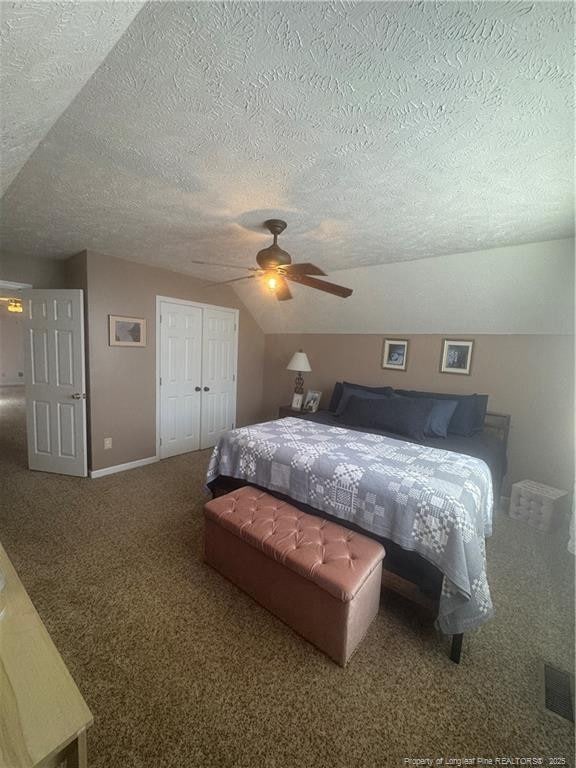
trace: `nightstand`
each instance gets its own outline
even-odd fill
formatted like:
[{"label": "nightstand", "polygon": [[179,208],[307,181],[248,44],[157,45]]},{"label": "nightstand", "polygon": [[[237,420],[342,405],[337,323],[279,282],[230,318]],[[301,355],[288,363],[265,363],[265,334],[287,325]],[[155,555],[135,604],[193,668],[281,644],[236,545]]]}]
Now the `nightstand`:
[{"label": "nightstand", "polygon": [[313,414],[309,413],[309,412],[293,410],[291,406],[280,406],[278,412],[278,418],[292,417],[304,419],[309,419]]}]

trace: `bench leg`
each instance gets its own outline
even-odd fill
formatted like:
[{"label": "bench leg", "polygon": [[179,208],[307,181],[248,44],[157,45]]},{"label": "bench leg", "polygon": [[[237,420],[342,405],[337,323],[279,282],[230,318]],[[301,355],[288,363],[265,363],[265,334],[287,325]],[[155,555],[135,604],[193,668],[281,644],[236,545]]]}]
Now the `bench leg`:
[{"label": "bench leg", "polygon": [[450,657],[451,661],[457,664],[460,663],[462,647],[463,637],[463,633],[452,635],[452,642],[451,646]]}]

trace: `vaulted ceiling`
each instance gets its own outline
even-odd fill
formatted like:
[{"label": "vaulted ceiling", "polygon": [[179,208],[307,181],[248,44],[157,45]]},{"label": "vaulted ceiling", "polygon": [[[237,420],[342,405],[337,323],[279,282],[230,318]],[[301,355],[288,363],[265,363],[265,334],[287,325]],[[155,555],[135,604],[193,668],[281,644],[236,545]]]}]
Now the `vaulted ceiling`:
[{"label": "vaulted ceiling", "polygon": [[142,6],[141,2],[108,4],[92,2],[75,3],[55,2],[12,3],[4,2],[0,5],[0,93],[2,104],[0,115],[0,194],[4,193],[43,138],[105,58]]},{"label": "vaulted ceiling", "polygon": [[573,4],[568,2],[332,2],[120,3],[3,3],[1,32],[4,48],[1,74],[4,194],[1,215],[2,248],[21,255],[64,257],[85,248],[215,279],[226,279],[242,273],[190,264],[191,259],[252,265],[255,252],[270,241],[261,222],[274,215],[290,222],[281,242],[296,260],[314,261],[328,271],[570,236],[573,231]]}]

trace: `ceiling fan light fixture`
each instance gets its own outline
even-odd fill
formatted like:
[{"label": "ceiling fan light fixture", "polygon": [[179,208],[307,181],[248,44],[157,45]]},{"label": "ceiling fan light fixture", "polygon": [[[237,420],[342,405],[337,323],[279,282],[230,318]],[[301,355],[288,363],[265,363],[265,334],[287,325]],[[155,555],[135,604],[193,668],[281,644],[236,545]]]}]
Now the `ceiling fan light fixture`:
[{"label": "ceiling fan light fixture", "polygon": [[274,275],[268,275],[265,279],[266,285],[271,293],[275,293],[278,287],[279,287],[279,283],[278,278]]}]

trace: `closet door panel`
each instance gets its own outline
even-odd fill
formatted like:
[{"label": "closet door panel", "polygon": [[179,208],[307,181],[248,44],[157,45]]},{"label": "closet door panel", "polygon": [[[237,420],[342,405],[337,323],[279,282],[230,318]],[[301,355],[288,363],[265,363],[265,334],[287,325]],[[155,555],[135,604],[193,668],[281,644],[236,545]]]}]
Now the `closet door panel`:
[{"label": "closet door panel", "polygon": [[202,426],[201,447],[206,448],[215,445],[221,435],[235,426],[236,412],[236,363],[237,341],[237,312],[207,308],[204,309],[202,357],[203,361]]},{"label": "closet door panel", "polygon": [[201,412],[202,394],[200,387],[202,372],[202,331],[203,309],[178,303],[161,302],[160,351],[160,457],[164,458],[199,449],[201,436]]}]

